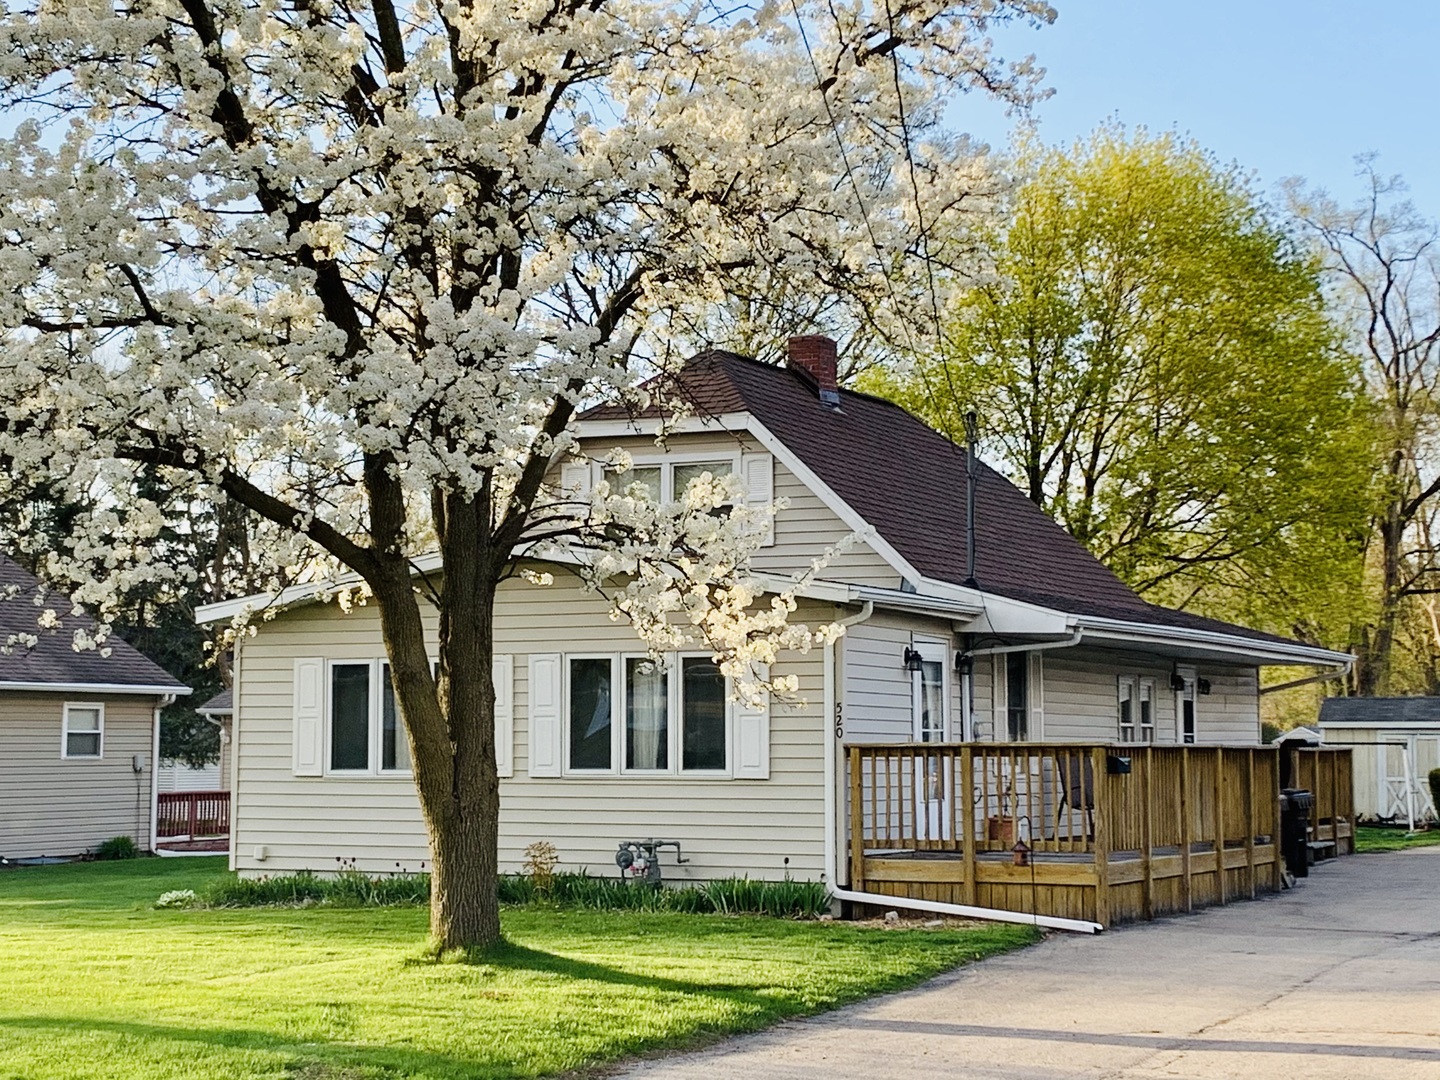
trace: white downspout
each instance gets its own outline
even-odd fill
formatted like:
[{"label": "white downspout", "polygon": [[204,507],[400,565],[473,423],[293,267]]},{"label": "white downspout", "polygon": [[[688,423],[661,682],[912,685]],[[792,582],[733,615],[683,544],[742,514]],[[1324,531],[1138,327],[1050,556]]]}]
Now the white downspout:
[{"label": "white downspout", "polygon": [[167,694],[159,697],[153,711],[152,728],[152,740],[150,796],[149,852],[156,852],[158,844],[158,773],[159,763],[161,715],[163,709],[176,700],[176,694]]},{"label": "white downspout", "polygon": [[968,651],[964,655],[968,657],[986,656],[1025,652],[1043,651],[1073,647],[1080,644],[1084,633],[1083,628],[1077,626],[1069,638],[1057,641],[1033,642],[1023,644],[976,649]]},{"label": "white downspout", "polygon": [[[840,736],[837,730],[838,712],[840,704],[836,682],[836,640],[826,642],[823,654],[823,695],[826,709],[823,759],[824,779],[824,836],[825,840],[824,867],[825,880],[833,892],[837,891],[839,881],[837,793],[836,775],[837,765],[837,746]],[[874,602],[866,600],[858,613],[838,621],[838,625],[847,629],[868,620],[874,612]]]}]

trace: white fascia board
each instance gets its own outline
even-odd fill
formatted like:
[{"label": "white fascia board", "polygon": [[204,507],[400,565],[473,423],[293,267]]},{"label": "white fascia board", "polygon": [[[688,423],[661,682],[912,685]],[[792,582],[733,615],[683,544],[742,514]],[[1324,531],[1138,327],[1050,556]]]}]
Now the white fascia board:
[{"label": "white fascia board", "polygon": [[577,438],[582,441],[593,439],[634,437],[639,436],[659,436],[662,429],[668,434],[688,434],[712,432],[747,432],[753,419],[748,412],[718,414],[714,416],[684,416],[676,418],[640,417],[615,420],[582,420],[578,422]]},{"label": "white fascia board", "polygon": [[122,694],[152,696],[186,696],[193,692],[191,688],[175,685],[164,686],[90,683],[63,683],[0,681],[0,691],[57,692],[87,694]]},{"label": "white fascia board", "polygon": [[969,620],[981,612],[982,606],[977,602],[921,593],[914,593],[877,587],[856,585],[851,588],[856,599],[860,601],[872,601],[878,608],[933,615],[940,618]]},{"label": "white fascia board", "polygon": [[1384,730],[1394,731],[1398,734],[1417,734],[1433,732],[1440,733],[1440,720],[1394,720],[1390,721],[1321,721],[1316,723],[1321,734],[1328,729],[1338,730],[1351,729]]},{"label": "white fascia board", "polygon": [[1295,643],[1291,645],[1204,630],[1168,627],[1080,616],[1078,621],[1086,640],[1199,648],[1232,653],[1241,658],[1266,664],[1320,666],[1343,665],[1354,660],[1350,654]]}]

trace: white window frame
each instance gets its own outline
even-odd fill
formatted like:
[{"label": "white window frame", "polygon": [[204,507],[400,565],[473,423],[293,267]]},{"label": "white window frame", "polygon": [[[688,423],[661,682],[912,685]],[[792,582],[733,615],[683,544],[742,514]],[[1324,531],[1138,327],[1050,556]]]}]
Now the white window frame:
[{"label": "white window frame", "polygon": [[[323,747],[324,775],[328,777],[351,778],[409,779],[413,774],[412,769],[382,769],[383,679],[389,664],[388,659],[381,657],[368,659],[332,658],[325,661],[323,718],[324,724]],[[345,666],[369,668],[369,696],[367,714],[367,766],[362,769],[338,769],[333,767],[333,670]],[[396,708],[402,736],[404,731],[397,697]]]},{"label": "white window frame", "polygon": [[[93,701],[64,702],[62,713],[61,754],[62,760],[92,761],[104,759],[105,726],[105,706],[103,702]],[[76,734],[99,734],[96,754],[70,754],[68,743],[70,732],[70,715],[72,709],[95,710],[98,715],[98,726],[95,732],[78,730]]]},{"label": "white window frame", "polygon": [[731,451],[706,452],[690,451],[659,455],[632,455],[631,464],[634,469],[659,467],[661,475],[659,501],[665,503],[675,501],[674,482],[674,465],[715,464],[729,464],[730,472],[738,481],[741,477],[741,451]]},{"label": "white window frame", "polygon": [[685,659],[702,658],[713,662],[713,654],[706,651],[688,651],[675,654],[674,668],[676,675],[674,679],[676,708],[675,707],[677,751],[673,760],[675,776],[682,777],[725,779],[733,777],[735,762],[734,706],[731,680],[727,677],[723,678],[725,739],[725,768],[720,770],[688,769],[683,768],[683,682],[681,666]]},{"label": "white window frame", "polygon": [[[726,767],[722,770],[684,769],[683,764],[683,690],[682,661],[695,658],[712,659],[712,652],[692,650],[666,653],[660,660],[667,673],[667,768],[662,770],[626,768],[629,735],[626,720],[628,699],[627,660],[649,658],[648,652],[607,653],[597,652],[563,653],[562,658],[562,777],[601,779],[635,778],[669,780],[682,779],[733,779],[735,766],[735,703],[731,700],[732,682],[725,679],[725,745]],[[607,769],[574,768],[571,764],[572,727],[571,662],[577,660],[609,660],[611,664],[611,766]]]},{"label": "white window frame", "polygon": [[[1122,675],[1117,678],[1117,737],[1119,742],[1126,745],[1154,745],[1156,738],[1156,719],[1157,685],[1155,678],[1146,676]],[[1126,727],[1120,707],[1128,690],[1131,707],[1130,738],[1125,737]],[[1142,719],[1141,703],[1147,690],[1150,707],[1150,722],[1146,725]]]},{"label": "white window frame", "polygon": [[[627,674],[628,665],[631,660],[652,659],[647,652],[621,653],[619,660],[619,693],[612,698],[612,741],[619,742],[618,771],[627,775],[662,777],[674,772],[678,763],[679,737],[678,707],[679,701],[679,664],[672,663],[669,655],[655,661],[666,673],[666,753],[667,769],[633,769],[626,766],[629,755],[629,733],[627,721],[629,688]],[[616,724],[619,728],[616,740]]]},{"label": "white window frame", "polygon": [[[942,688],[941,697],[942,714],[939,741],[947,741],[952,737],[950,697],[952,691],[949,664],[949,642],[938,638],[912,638],[911,647],[920,654],[922,661],[940,663]],[[923,671],[911,672],[912,737],[918,743],[922,738],[921,724],[923,683]]]},{"label": "white window frame", "polygon": [[[562,738],[562,776],[588,777],[593,778],[620,775],[623,758],[619,756],[623,736],[616,738],[616,723],[623,724],[624,714],[622,703],[624,695],[623,676],[623,663],[620,654],[594,652],[578,652],[562,654],[562,699],[563,715]],[[611,763],[608,769],[574,768],[571,763],[572,735],[572,662],[578,660],[609,660],[611,667]]]},{"label": "white window frame", "polygon": [[[1175,691],[1175,720],[1176,742],[1181,745],[1197,745],[1199,741],[1200,726],[1199,722],[1197,686],[1198,682],[1198,672],[1194,666],[1176,666],[1176,673],[1184,682],[1183,688]],[[1188,699],[1192,704],[1192,715],[1194,719],[1193,737],[1187,741],[1184,728],[1184,704]]]}]

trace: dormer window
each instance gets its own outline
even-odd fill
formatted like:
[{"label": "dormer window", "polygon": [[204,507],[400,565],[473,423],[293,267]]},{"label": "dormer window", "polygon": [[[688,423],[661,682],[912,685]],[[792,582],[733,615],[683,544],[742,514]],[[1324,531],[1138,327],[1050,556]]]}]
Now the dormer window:
[{"label": "dormer window", "polygon": [[611,468],[604,469],[604,476],[612,491],[618,493],[629,493],[638,485],[645,496],[653,501],[672,502],[681,498],[690,482],[706,473],[716,479],[734,474],[738,468],[735,459],[719,458],[694,459],[668,460],[659,462],[633,461],[630,469],[622,472]]}]

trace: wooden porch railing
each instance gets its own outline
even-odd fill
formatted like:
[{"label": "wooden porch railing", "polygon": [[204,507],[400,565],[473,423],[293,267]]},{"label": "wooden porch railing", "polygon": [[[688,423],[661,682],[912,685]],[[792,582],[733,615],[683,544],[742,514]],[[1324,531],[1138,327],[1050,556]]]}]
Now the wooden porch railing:
[{"label": "wooden porch railing", "polygon": [[[1111,745],[1052,743],[910,743],[849,746],[850,878],[855,889],[883,883],[893,896],[918,890],[923,897],[1015,909],[1089,918],[1107,923],[1186,909],[1279,888],[1281,752],[1275,747]],[[1348,751],[1330,750],[1291,763],[1297,777],[1316,794],[1315,821],[1337,838],[1336,854],[1348,851],[1350,807]],[[1028,849],[1017,861],[1012,854],[1018,840]]]},{"label": "wooden porch railing", "polygon": [[194,792],[157,793],[156,822],[156,836],[163,839],[181,839],[218,838],[228,836],[230,829],[230,791],[208,792]]}]

